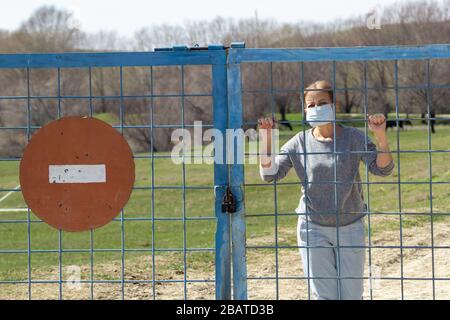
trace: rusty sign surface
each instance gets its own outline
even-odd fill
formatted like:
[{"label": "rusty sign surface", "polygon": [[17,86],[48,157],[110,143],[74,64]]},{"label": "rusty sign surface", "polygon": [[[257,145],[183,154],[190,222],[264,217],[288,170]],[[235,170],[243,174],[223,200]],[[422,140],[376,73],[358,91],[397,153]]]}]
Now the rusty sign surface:
[{"label": "rusty sign surface", "polygon": [[32,211],[42,220],[55,228],[73,232],[94,229],[105,225],[117,216],[128,201],[132,191],[135,177],[135,166],[132,152],[127,142],[119,132],[108,124],[98,119],[87,117],[68,117],[53,121],[41,128],[32,138],[25,149],[20,165],[20,182],[23,195],[26,202]]}]

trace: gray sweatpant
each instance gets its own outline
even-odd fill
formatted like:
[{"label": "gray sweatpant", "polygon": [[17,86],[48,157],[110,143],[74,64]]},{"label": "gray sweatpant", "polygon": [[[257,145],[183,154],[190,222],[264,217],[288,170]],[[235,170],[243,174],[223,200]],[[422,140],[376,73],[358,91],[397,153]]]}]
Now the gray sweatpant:
[{"label": "gray sweatpant", "polygon": [[364,280],[363,280],[365,257],[365,242],[364,217],[347,226],[339,227],[339,244],[338,246],[337,227],[327,227],[316,224],[306,220],[304,216],[299,216],[297,231],[298,243],[303,264],[305,272],[305,276],[309,278],[310,287],[315,298],[319,300],[362,300]]}]

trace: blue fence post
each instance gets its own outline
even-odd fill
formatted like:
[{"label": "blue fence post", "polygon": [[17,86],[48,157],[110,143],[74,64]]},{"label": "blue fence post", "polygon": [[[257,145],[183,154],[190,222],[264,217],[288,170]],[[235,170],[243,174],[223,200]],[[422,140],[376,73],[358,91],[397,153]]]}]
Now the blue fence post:
[{"label": "blue fence post", "polygon": [[[229,128],[236,134],[236,138],[241,139],[243,149],[239,148],[239,143],[236,143],[234,134],[233,137],[233,143],[229,146],[233,148],[233,160],[230,166],[230,186],[236,202],[236,212],[232,214],[231,220],[232,248],[233,282],[233,298],[236,300],[247,300],[247,274],[246,251],[246,228],[244,204],[243,200],[244,168],[245,153],[244,138],[242,129],[243,121],[243,112],[241,88],[241,69],[240,64],[228,64],[228,96],[229,110],[228,114],[229,118]],[[245,48],[245,43],[232,43],[230,52],[238,48]]]},{"label": "blue fence post", "polygon": [[[215,259],[215,271],[216,299],[221,300],[231,300],[231,262],[230,223],[231,219],[229,214],[222,211],[222,201],[227,187],[229,183],[228,167],[226,161],[226,131],[228,124],[228,118],[227,73],[226,60],[222,63],[212,65],[213,97],[213,108],[214,128],[222,133],[223,141],[220,139],[214,139],[215,160],[214,164],[215,202],[215,212],[217,222],[215,240],[216,244]],[[223,46],[209,46],[208,50],[220,49],[224,49]],[[222,153],[216,151],[222,148]],[[221,154],[221,160],[217,157]]]}]

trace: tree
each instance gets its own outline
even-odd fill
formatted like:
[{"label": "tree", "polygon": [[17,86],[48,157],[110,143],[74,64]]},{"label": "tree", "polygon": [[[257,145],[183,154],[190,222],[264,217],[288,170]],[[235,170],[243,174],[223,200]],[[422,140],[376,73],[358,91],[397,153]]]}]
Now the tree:
[{"label": "tree", "polygon": [[80,30],[78,23],[71,12],[64,10],[60,10],[53,6],[42,6],[33,12],[29,19],[26,20],[15,34],[21,47],[19,50],[26,52],[58,52],[71,51],[78,47],[84,35]]}]

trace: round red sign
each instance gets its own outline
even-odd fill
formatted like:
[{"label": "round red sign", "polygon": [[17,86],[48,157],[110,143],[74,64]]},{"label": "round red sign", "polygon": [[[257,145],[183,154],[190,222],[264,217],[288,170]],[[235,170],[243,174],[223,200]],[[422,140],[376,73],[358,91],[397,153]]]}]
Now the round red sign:
[{"label": "round red sign", "polygon": [[55,228],[73,232],[94,229],[105,225],[118,215],[129,199],[135,179],[135,167],[132,152],[127,142],[119,132],[108,124],[98,119],[87,117],[67,117],[49,123],[36,132],[26,147],[20,165],[20,182],[23,195],[26,202],[32,211],[42,220]]}]

